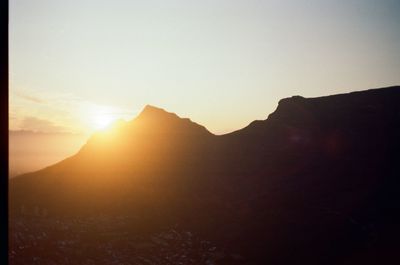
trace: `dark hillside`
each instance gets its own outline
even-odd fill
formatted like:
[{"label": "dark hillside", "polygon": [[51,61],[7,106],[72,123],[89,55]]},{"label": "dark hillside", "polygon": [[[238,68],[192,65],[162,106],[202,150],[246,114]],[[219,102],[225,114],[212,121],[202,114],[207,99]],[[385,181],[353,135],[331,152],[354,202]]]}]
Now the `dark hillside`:
[{"label": "dark hillside", "polygon": [[87,218],[98,214],[127,216],[133,220],[127,229],[139,228],[154,232],[176,225],[210,240],[229,253],[241,253],[241,264],[391,264],[400,263],[400,259],[396,251],[400,248],[400,213],[400,139],[400,87],[390,87],[316,98],[293,97],[280,100],[277,110],[265,120],[253,122],[241,130],[221,136],[215,136],[196,123],[148,105],[134,121],[117,123],[108,131],[95,134],[76,155],[46,169],[16,177],[10,181],[10,218],[21,218],[22,209],[44,208],[52,218]]}]

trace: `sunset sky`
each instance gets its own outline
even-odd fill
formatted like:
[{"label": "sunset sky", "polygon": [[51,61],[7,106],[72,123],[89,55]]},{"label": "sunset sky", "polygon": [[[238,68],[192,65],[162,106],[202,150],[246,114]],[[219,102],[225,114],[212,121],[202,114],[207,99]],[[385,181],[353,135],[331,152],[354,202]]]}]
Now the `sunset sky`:
[{"label": "sunset sky", "polygon": [[279,99],[294,95],[311,97],[400,84],[400,1],[339,0],[331,1],[283,1],[223,0],[182,1],[150,0],[142,1],[34,0],[10,0],[10,74],[10,129],[39,131],[51,133],[66,132],[90,133],[117,118],[129,120],[136,116],[146,104],[158,106],[206,126],[213,133],[220,134],[239,129],[256,119],[265,119],[276,107]]}]

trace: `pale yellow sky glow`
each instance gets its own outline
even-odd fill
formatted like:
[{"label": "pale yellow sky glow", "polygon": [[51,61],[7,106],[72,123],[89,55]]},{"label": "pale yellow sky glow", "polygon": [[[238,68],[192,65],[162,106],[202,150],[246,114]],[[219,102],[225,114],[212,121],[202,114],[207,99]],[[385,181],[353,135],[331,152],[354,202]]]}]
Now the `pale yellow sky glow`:
[{"label": "pale yellow sky glow", "polygon": [[116,119],[130,120],[135,117],[146,104],[158,106],[204,125],[213,133],[221,134],[242,128],[255,119],[265,119],[275,108],[279,99],[293,95],[318,96],[400,84],[400,5],[398,1],[355,0],[351,1],[257,1],[253,0],[181,1],[148,0],[144,1],[36,0],[10,0],[10,129],[50,132],[77,132],[89,134]]},{"label": "pale yellow sky glow", "polygon": [[43,97],[39,100],[40,95],[24,93],[16,93],[10,93],[10,104],[13,108],[10,111],[10,130],[26,130],[40,132],[48,132],[52,133],[59,132],[68,132],[84,134],[89,134],[96,130],[102,129],[106,127],[114,121],[119,119],[130,120],[134,118],[140,110],[136,109],[124,109],[120,107],[94,103],[83,99],[73,98],[67,94],[57,96],[48,94],[46,98]]}]

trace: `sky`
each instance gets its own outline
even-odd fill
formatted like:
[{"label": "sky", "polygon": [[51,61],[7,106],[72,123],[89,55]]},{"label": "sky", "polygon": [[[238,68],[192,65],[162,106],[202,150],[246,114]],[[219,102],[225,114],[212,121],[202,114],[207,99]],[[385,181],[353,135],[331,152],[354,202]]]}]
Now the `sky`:
[{"label": "sky", "polygon": [[25,131],[11,131],[9,134],[9,177],[13,177],[23,173],[39,170],[45,167],[58,162],[77,153],[77,152],[87,140],[83,135],[67,133],[49,133]]},{"label": "sky", "polygon": [[301,1],[209,0],[196,1],[190,0],[103,1],[75,0],[10,0],[9,43],[9,71],[10,91],[9,118],[11,130],[27,130],[51,133],[78,133],[89,134],[115,119],[131,120],[148,104],[160,107],[203,125],[216,134],[224,134],[244,127],[256,119],[265,119],[276,107],[279,99],[296,95],[314,97],[400,84],[400,1],[370,0]]}]

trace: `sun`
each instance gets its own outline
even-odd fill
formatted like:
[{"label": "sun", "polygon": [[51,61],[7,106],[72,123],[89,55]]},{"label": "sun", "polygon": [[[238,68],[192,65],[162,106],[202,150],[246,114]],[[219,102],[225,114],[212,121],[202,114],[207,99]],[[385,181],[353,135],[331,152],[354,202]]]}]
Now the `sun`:
[{"label": "sun", "polygon": [[101,131],[108,130],[113,123],[118,120],[131,119],[131,114],[121,107],[106,105],[95,104],[90,102],[86,102],[88,103],[83,104],[81,109],[79,111],[80,115],[80,119],[86,131],[92,133],[96,131]]},{"label": "sun", "polygon": [[114,119],[112,116],[104,114],[98,114],[93,117],[93,123],[94,129],[98,130],[102,130],[107,128],[114,120]]}]

